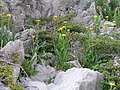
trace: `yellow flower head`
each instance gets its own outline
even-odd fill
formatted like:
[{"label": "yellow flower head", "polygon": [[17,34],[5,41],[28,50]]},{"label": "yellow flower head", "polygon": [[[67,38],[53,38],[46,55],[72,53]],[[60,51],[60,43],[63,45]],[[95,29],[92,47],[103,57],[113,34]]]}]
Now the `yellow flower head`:
[{"label": "yellow flower head", "polygon": [[105,26],[108,27],[109,25],[109,23],[105,23]]},{"label": "yellow flower head", "polygon": [[57,18],[58,17],[54,15],[53,18]]},{"label": "yellow flower head", "polygon": [[6,14],[7,17],[11,17],[11,14]]},{"label": "yellow flower head", "polygon": [[67,36],[65,35],[67,34],[62,34],[63,37]]},{"label": "yellow flower head", "polygon": [[96,15],[93,16],[94,20],[95,19],[99,17]]},{"label": "yellow flower head", "polygon": [[94,28],[89,28],[90,31],[94,30],[92,29]]},{"label": "yellow flower head", "polygon": [[61,31],[67,27],[63,26],[58,29],[60,31]]},{"label": "yellow flower head", "polygon": [[115,82],[114,81],[110,81],[109,84],[111,86],[115,86]]},{"label": "yellow flower head", "polygon": [[39,19],[35,21],[37,22],[37,23],[41,21]]},{"label": "yellow flower head", "polygon": [[57,30],[62,31],[63,29],[63,27],[61,27]]},{"label": "yellow flower head", "polygon": [[110,16],[105,16],[106,19],[110,18],[108,17]]},{"label": "yellow flower head", "polygon": [[32,39],[35,39],[36,36],[34,35],[32,35]]},{"label": "yellow flower head", "polygon": [[4,4],[0,4],[0,7],[4,6],[2,5]]}]

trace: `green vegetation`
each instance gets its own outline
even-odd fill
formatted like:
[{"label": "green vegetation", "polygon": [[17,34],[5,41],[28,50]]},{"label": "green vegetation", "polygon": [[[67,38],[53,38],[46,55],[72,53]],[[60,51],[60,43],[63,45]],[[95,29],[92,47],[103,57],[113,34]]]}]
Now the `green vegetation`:
[{"label": "green vegetation", "polygon": [[[38,72],[35,69],[34,63],[41,64],[41,60],[44,59],[44,54],[49,52],[53,54],[55,57],[56,61],[52,63],[51,67],[52,66],[54,67],[58,70],[64,70],[64,71],[72,67],[73,66],[67,63],[68,62],[72,59],[71,50],[70,42],[80,41],[81,46],[79,52],[82,53],[82,59],[78,58],[80,63],[82,67],[91,69],[96,70],[100,72],[104,75],[104,81],[100,83],[103,84],[103,90],[119,90],[120,88],[120,77],[118,74],[120,69],[120,65],[114,65],[114,60],[116,56],[120,57],[120,33],[111,33],[111,35],[101,35],[100,32],[101,27],[105,27],[105,29],[109,27],[108,23],[104,24],[106,25],[101,24],[101,20],[112,21],[116,20],[115,21],[115,26],[120,27],[120,9],[118,8],[118,4],[119,0],[111,0],[110,3],[107,3],[107,0],[95,0],[97,9],[97,13],[93,17],[93,25],[91,25],[87,28],[84,27],[82,23],[74,22],[72,22],[73,18],[77,15],[73,14],[68,14],[64,16],[60,16],[42,17],[38,19],[32,18],[30,15],[28,18],[27,28],[32,28],[36,30],[36,35],[32,36],[33,41],[33,45],[30,51],[26,54],[25,59],[22,63],[22,66],[28,75],[29,76],[34,75]],[[0,79],[1,77],[3,83],[8,86],[13,90],[23,90],[18,83],[14,83],[13,80],[14,80],[14,76],[12,75],[13,69],[11,66],[7,65],[3,66],[0,66]],[[4,26],[6,25],[8,30],[12,27],[11,14],[4,14],[1,10],[0,15],[0,26],[2,30],[0,34],[0,44],[2,48],[4,46],[11,40],[5,32],[5,30]],[[18,53],[12,53],[12,58],[16,61],[19,55]],[[24,72],[21,71],[21,75],[25,77]],[[102,11],[102,15],[101,17],[101,13]],[[112,37],[113,39],[109,38]]]},{"label": "green vegetation", "polygon": [[13,70],[12,66],[8,65],[4,65],[6,66],[0,66],[0,76],[3,83],[11,88],[11,90],[23,90],[23,89],[19,84],[14,82],[15,76],[13,76]]}]

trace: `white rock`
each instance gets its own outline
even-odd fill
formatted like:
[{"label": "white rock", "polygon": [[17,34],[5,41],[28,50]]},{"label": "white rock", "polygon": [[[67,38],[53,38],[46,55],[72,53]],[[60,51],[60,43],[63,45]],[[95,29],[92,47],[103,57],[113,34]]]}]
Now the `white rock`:
[{"label": "white rock", "polygon": [[38,72],[35,76],[31,76],[32,80],[35,80],[43,82],[45,81],[46,82],[50,80],[51,79],[56,76],[56,71],[53,67],[47,66],[38,65],[37,64],[36,69]]},{"label": "white rock", "polygon": [[27,83],[29,90],[47,90],[46,84],[42,82],[36,81],[28,81]]},{"label": "white rock", "polygon": [[0,52],[3,57],[3,59],[9,62],[14,62],[15,58],[16,57],[12,55],[15,53],[18,54],[17,59],[17,61],[20,65],[21,63],[24,59],[24,51],[23,42],[19,40],[14,40],[16,41],[11,41],[6,44],[7,45],[3,47],[0,51]]},{"label": "white rock", "polygon": [[32,35],[35,35],[36,33],[36,31],[34,29],[30,28],[31,29],[27,29],[22,32],[18,32],[15,36],[16,41],[17,40],[19,40],[23,41],[23,43],[25,51],[26,53],[29,49],[30,51],[32,46],[33,46],[33,42]]},{"label": "white rock", "polygon": [[78,14],[74,19],[75,22],[79,22],[83,23],[83,26],[84,24],[87,29],[90,25],[91,25],[93,21],[93,17],[96,13],[96,11],[95,2],[93,2],[90,7],[90,8],[86,10],[81,13],[78,13]]},{"label": "white rock", "polygon": [[91,69],[81,68],[73,68],[66,71],[67,72],[62,72],[58,73],[58,74],[55,79],[54,83],[50,84],[47,86],[48,90],[102,90],[102,86],[98,83],[102,80],[103,80],[103,78],[102,74],[96,71],[90,70]]}]

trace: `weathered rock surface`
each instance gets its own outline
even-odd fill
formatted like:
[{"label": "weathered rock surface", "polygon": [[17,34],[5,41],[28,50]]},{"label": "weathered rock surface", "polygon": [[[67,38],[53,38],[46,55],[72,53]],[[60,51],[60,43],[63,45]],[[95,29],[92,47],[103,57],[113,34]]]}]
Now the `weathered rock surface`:
[{"label": "weathered rock surface", "polygon": [[88,28],[92,23],[93,21],[93,17],[96,13],[96,11],[95,2],[93,2],[90,7],[91,8],[89,8],[81,13],[78,13],[76,17],[74,19],[75,22],[80,22],[84,24],[84,26]]},{"label": "weathered rock surface", "polygon": [[16,41],[11,41],[6,44],[7,45],[3,47],[0,51],[0,53],[2,57],[1,59],[5,60],[5,61],[13,63],[21,64],[21,63],[24,59],[24,51],[23,42],[19,40],[14,40]]},{"label": "weathered rock surface", "polygon": [[[17,31],[22,30],[26,23],[28,22],[27,19],[31,17],[38,18],[40,18],[42,16],[49,16],[58,15],[56,16],[64,15],[68,13],[73,13],[80,14],[90,6],[93,0],[1,0],[0,3],[2,3],[4,5],[2,9],[3,9],[3,11],[7,13],[11,13],[12,14],[12,18],[16,26],[15,26],[17,29]],[[86,19],[89,18],[88,16]],[[94,11],[93,9],[92,11]]]},{"label": "weathered rock surface", "polygon": [[0,81],[0,90],[10,90],[10,88],[9,87],[5,87]]},{"label": "weathered rock surface", "polygon": [[33,41],[32,36],[33,35],[37,34],[35,33],[37,32],[33,29],[27,29],[22,32],[18,32],[15,36],[15,39],[18,40],[24,41],[23,42],[23,43],[25,51],[26,52],[32,47],[34,39]]},{"label": "weathered rock surface", "polygon": [[46,82],[46,83],[51,80],[56,76],[56,71],[53,67],[47,66],[38,65],[37,64],[36,69],[38,72],[35,76],[31,76],[31,79],[35,81],[37,81]]},{"label": "weathered rock surface", "polygon": [[28,86],[25,90],[47,90],[47,87],[45,83],[37,81],[28,81],[26,82]]},{"label": "weathered rock surface", "polygon": [[48,90],[102,90],[102,88],[100,84],[99,84],[102,79],[103,81],[103,77],[102,74],[96,71],[94,71],[89,69],[83,68],[73,68],[68,70],[65,72],[61,72],[57,74],[59,75],[57,75],[53,84],[48,85]]},{"label": "weathered rock surface", "polygon": [[43,82],[31,80],[30,78],[24,78],[24,77],[20,79],[21,83],[24,88],[24,90],[47,90],[47,87],[45,83]]}]

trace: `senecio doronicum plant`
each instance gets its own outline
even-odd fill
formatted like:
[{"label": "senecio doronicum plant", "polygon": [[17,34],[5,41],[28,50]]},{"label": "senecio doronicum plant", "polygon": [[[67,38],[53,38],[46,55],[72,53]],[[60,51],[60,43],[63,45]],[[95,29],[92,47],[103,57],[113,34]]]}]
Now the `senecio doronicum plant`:
[{"label": "senecio doronicum plant", "polygon": [[[13,16],[9,13],[5,14],[7,13],[3,12],[2,7],[4,7],[1,3],[0,6],[0,28],[2,29],[0,35],[0,43],[1,49],[6,43],[7,45],[7,43],[10,39],[7,34],[6,31],[9,30],[10,30],[12,19],[11,21],[11,16]],[[5,27],[6,27],[6,28],[5,29]]]},{"label": "senecio doronicum plant", "polygon": [[117,27],[120,27],[120,8],[116,8],[114,16],[114,19]]}]

